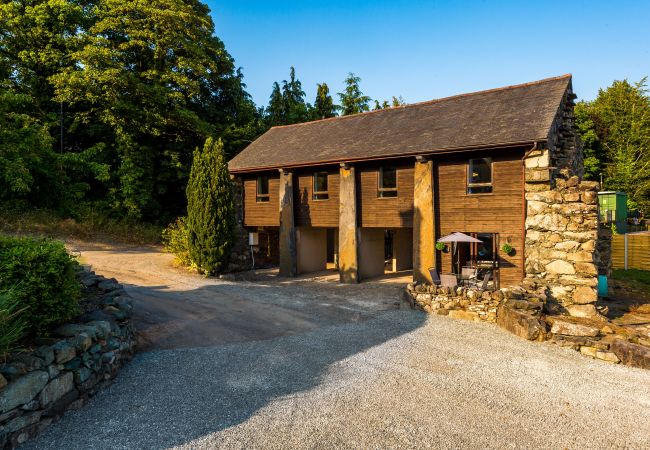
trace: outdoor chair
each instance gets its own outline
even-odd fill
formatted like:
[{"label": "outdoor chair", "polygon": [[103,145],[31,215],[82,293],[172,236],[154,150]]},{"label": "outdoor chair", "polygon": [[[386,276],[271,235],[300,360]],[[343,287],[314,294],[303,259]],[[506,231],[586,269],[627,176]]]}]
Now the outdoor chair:
[{"label": "outdoor chair", "polygon": [[444,287],[454,288],[458,286],[458,282],[457,278],[455,274],[444,274],[444,273],[440,275],[441,282],[441,286]]},{"label": "outdoor chair", "polygon": [[466,285],[471,285],[476,283],[477,271],[477,269],[469,267],[463,267],[461,270],[461,276],[460,278],[461,284]]},{"label": "outdoor chair", "polygon": [[481,291],[487,290],[490,279],[491,279],[492,273],[491,271],[486,272],[486,273],[484,278],[478,287]]},{"label": "outdoor chair", "polygon": [[432,282],[434,285],[438,286],[441,284],[441,280],[439,275],[436,269],[434,268],[428,268]]}]

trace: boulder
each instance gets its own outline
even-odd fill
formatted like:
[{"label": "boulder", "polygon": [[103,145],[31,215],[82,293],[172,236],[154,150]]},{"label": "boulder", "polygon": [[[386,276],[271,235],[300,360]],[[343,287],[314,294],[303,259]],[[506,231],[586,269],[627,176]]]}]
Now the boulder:
[{"label": "boulder", "polygon": [[3,413],[23,404],[27,403],[33,399],[45,386],[49,379],[48,373],[44,371],[33,371],[23,376],[8,384],[0,393],[0,413]]},{"label": "boulder", "polygon": [[452,318],[472,321],[476,321],[480,320],[479,315],[475,312],[459,310],[450,310],[448,314],[448,316]]},{"label": "boulder", "polygon": [[545,326],[537,316],[526,312],[522,309],[514,309],[505,305],[501,305],[498,310],[496,322],[498,326],[518,336],[528,340],[543,340],[546,332]]},{"label": "boulder", "polygon": [[595,303],[597,300],[597,290],[588,286],[579,286],[573,291],[572,298],[573,302],[581,305]]},{"label": "boulder", "polygon": [[566,261],[560,260],[555,260],[545,266],[548,273],[561,275],[563,274],[568,275],[575,274],[575,270],[572,264]]},{"label": "boulder", "polygon": [[599,327],[567,317],[553,317],[548,319],[552,322],[551,333],[568,336],[589,337],[596,337],[599,333]]},{"label": "boulder", "polygon": [[73,372],[67,372],[62,375],[49,382],[42,391],[40,395],[40,399],[41,405],[45,408],[62,397],[67,393],[71,391],[74,387]]},{"label": "boulder", "polygon": [[632,343],[622,339],[617,339],[611,344],[610,349],[620,360],[623,364],[646,369],[650,369],[650,347]]},{"label": "boulder", "polygon": [[73,359],[76,355],[76,351],[74,346],[65,341],[61,341],[52,346],[55,356],[55,360],[57,364],[62,364],[67,362]]},{"label": "boulder", "polygon": [[569,314],[574,317],[583,318],[600,319],[602,316],[598,312],[594,304],[586,304],[582,305],[570,305],[566,307]]}]

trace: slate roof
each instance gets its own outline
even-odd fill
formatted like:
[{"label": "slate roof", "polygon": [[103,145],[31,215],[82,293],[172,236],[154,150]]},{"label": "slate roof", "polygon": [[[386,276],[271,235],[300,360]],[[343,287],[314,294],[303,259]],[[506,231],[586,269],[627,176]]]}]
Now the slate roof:
[{"label": "slate roof", "polygon": [[261,136],[230,161],[229,166],[232,173],[285,167],[292,167],[441,152],[542,142],[546,140],[564,94],[571,82],[571,74],[529,83],[460,95],[399,107],[293,125],[274,127]]}]

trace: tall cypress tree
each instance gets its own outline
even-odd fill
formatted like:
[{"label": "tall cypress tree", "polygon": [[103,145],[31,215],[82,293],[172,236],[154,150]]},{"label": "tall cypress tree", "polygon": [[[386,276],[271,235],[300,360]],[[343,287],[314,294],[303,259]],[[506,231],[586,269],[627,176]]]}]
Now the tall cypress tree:
[{"label": "tall cypress tree", "polygon": [[317,92],[314,107],[314,119],[323,119],[337,116],[335,115],[338,108],[334,103],[333,99],[330,94],[328,85],[325,83],[317,84]]},{"label": "tall cypress tree", "polygon": [[194,157],[186,192],[188,205],[187,210],[187,223],[189,235],[188,244],[190,258],[200,272],[209,275],[221,272],[225,269],[230,254],[230,250],[234,239],[235,212],[232,188],[222,141],[208,138],[202,150],[196,149],[194,153]]}]

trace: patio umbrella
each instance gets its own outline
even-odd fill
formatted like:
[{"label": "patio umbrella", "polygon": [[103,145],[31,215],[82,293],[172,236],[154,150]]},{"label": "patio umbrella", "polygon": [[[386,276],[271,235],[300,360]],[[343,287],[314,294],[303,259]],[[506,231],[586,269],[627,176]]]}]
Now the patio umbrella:
[{"label": "patio umbrella", "polygon": [[457,262],[458,272],[460,272],[460,256],[457,247],[457,243],[482,243],[482,241],[478,239],[463,233],[455,232],[450,234],[439,239],[438,242],[447,243],[454,243],[454,250],[457,255]]}]

